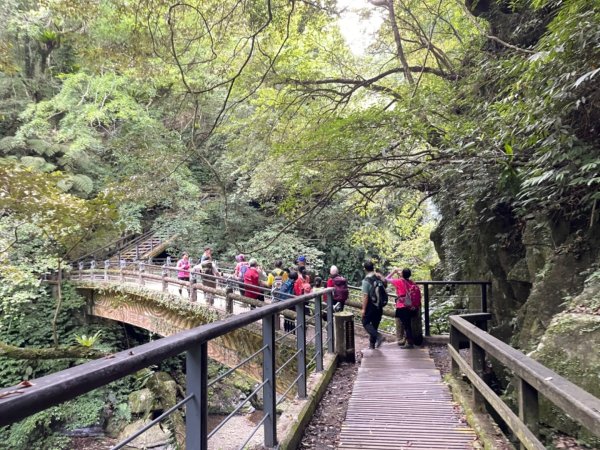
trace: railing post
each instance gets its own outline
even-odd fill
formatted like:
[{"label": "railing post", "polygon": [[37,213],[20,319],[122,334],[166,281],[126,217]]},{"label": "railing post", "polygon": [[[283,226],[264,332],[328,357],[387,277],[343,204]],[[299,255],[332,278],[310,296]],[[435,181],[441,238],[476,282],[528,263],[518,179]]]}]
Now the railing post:
[{"label": "railing post", "polygon": [[162,267],[162,290],[163,292],[167,292],[168,288],[167,279],[168,270],[166,266],[164,264]]},{"label": "railing post", "polygon": [[139,284],[143,286],[144,284],[144,276],[143,276],[145,269],[145,265],[143,261],[140,261],[138,265],[139,267]]},{"label": "railing post", "polygon": [[92,260],[90,264],[91,274],[91,280],[94,281],[95,279],[95,272],[94,272],[96,268],[96,261],[94,260]]},{"label": "railing post", "polygon": [[82,278],[82,272],[84,268],[84,262],[82,261],[81,260],[78,264],[78,277],[80,281]]},{"label": "railing post", "polygon": [[[485,351],[478,345],[474,342],[470,340],[470,351],[471,365],[476,374],[481,378],[485,371]],[[474,385],[473,387],[472,396],[475,411],[483,412],[485,408],[485,399],[477,389]]]},{"label": "railing post", "polygon": [[135,252],[136,256],[136,261],[140,259],[139,244],[136,244]]},{"label": "railing post", "polygon": [[194,398],[189,401],[186,406],[186,449],[208,450],[208,443],[207,445],[208,396],[207,379],[208,365],[207,343],[200,344],[200,348],[188,351],[186,355],[186,385],[187,395],[193,394]]},{"label": "railing post", "polygon": [[171,257],[169,256],[167,256],[166,260],[166,264],[167,266],[171,266],[172,262]]},{"label": "railing post", "polygon": [[[460,341],[460,333],[450,322],[450,345],[459,353]],[[453,376],[458,377],[460,376],[460,371],[458,363],[451,357],[451,371]]]},{"label": "railing post", "polygon": [[234,293],[232,288],[228,286],[225,290],[226,292],[225,301],[225,305],[226,313],[229,314],[233,314],[233,300],[230,295],[230,294]]},{"label": "railing post", "polygon": [[[189,289],[190,302],[196,302],[197,300],[197,288],[195,287],[196,283],[196,276],[194,273],[190,274]],[[204,296],[206,297],[206,292],[204,292]]]},{"label": "railing post", "polygon": [[270,448],[277,446],[276,400],[276,370],[275,347],[275,339],[274,316],[270,315],[262,319],[263,335],[263,345],[265,348],[263,351],[263,382],[265,383],[263,387],[263,403],[264,413],[266,417],[264,424],[264,446]]},{"label": "railing post", "polygon": [[484,313],[488,312],[487,311],[487,284],[482,282],[481,287],[481,311]]},{"label": "railing post", "polygon": [[110,260],[105,260],[104,263],[104,280],[107,281],[108,281],[109,277],[108,272],[110,265]]},{"label": "railing post", "polygon": [[296,331],[296,345],[298,353],[297,358],[297,369],[298,375],[297,388],[298,398],[302,399],[306,398],[307,385],[306,366],[306,333],[305,310],[305,303],[296,304],[296,326],[298,327]]},{"label": "railing post", "polygon": [[[487,291],[488,287],[487,283],[482,283],[481,286],[481,309],[483,313],[487,313],[488,308],[487,301]],[[484,321],[481,326],[480,328],[485,331],[487,331],[487,321]]]},{"label": "railing post", "polygon": [[[519,418],[526,424],[529,429],[536,437],[539,436],[539,402],[537,390],[526,381],[518,377],[518,402]],[[525,448],[521,443],[521,449]]]},{"label": "railing post", "polygon": [[430,336],[430,312],[429,310],[430,306],[429,289],[429,285],[428,283],[424,283],[424,308],[425,330],[425,336]]},{"label": "railing post", "polygon": [[119,266],[120,274],[120,281],[123,282],[124,280],[124,270],[126,266],[126,260],[121,258]]},{"label": "railing post", "polygon": [[323,369],[323,350],[322,315],[321,311],[322,303],[322,296],[320,295],[314,298],[315,304],[315,310],[314,314],[315,324],[315,333],[316,337],[315,341],[316,359],[316,371],[320,373]]},{"label": "railing post", "polygon": [[327,349],[328,353],[334,353],[334,336],[333,303],[333,293],[329,292],[327,296],[327,336],[328,342]]}]

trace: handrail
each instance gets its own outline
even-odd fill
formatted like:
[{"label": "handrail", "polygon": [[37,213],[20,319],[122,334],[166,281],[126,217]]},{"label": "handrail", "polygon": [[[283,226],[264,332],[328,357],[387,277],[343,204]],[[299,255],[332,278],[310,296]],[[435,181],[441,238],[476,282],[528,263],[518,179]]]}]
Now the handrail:
[{"label": "handrail", "polygon": [[5,426],[57,404],[74,398],[144,368],[189,350],[195,349],[211,340],[224,335],[234,330],[279,313],[292,306],[302,304],[326,293],[331,293],[333,289],[296,297],[249,311],[148,343],[93,361],[33,380],[29,388],[12,387],[0,389],[0,426]]},{"label": "handrail", "polygon": [[[586,428],[593,434],[600,437],[600,400],[548,368],[477,327],[468,317],[450,316],[451,329],[449,351],[452,358],[452,373],[459,376],[459,371],[465,373],[473,385],[473,399],[477,408],[482,409],[485,400],[495,409],[527,449],[545,449],[544,445],[538,440],[539,422],[538,394],[540,394]],[[517,376],[518,386],[518,394],[519,416],[515,415],[512,411],[480,378],[485,368],[486,354],[492,357]],[[459,348],[464,340],[468,341],[471,352],[471,361],[470,365],[460,354]]]},{"label": "handrail", "polygon": [[[132,233],[128,235],[111,242],[102,247],[96,249],[70,262],[77,263],[86,259],[114,246],[120,249],[134,244],[143,241],[155,233],[151,229],[135,237],[137,233]],[[122,246],[119,245],[125,241],[126,244]],[[133,237],[133,239],[129,240],[128,239]]]}]

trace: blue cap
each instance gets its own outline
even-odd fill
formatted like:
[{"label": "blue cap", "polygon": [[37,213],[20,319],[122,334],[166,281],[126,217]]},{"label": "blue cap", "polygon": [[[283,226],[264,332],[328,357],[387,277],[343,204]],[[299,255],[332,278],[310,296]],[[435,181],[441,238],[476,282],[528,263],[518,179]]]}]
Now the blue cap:
[{"label": "blue cap", "polygon": [[297,259],[298,262],[304,262],[306,261],[306,257],[304,256],[299,256]]}]

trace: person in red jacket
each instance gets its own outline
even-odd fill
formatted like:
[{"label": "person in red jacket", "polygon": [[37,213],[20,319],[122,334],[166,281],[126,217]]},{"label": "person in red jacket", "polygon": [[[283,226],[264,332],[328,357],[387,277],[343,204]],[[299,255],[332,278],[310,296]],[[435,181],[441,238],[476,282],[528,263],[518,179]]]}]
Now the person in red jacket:
[{"label": "person in red jacket", "polygon": [[264,298],[263,294],[261,289],[255,289],[247,287],[248,285],[260,287],[266,285],[260,281],[260,273],[258,269],[258,263],[255,258],[251,258],[249,262],[249,267],[244,274],[245,296],[249,298],[255,299]]},{"label": "person in red jacket", "polygon": [[[418,287],[410,278],[412,273],[410,269],[406,268],[401,271],[401,278],[394,278],[394,275],[400,274],[400,268],[395,268],[386,278],[396,289],[397,298],[395,315],[396,319],[396,331],[397,343],[403,348],[414,348],[414,340],[411,321],[413,316],[419,312],[421,295]],[[402,327],[406,337],[406,344],[402,346]]]}]

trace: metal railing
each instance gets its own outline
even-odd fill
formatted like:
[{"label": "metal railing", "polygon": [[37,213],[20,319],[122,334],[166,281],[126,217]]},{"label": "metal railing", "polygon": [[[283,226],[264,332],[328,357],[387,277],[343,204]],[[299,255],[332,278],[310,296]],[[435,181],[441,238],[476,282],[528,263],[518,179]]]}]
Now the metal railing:
[{"label": "metal railing", "polygon": [[[204,450],[208,448],[208,440],[237,412],[262,389],[264,410],[264,416],[240,448],[244,448],[261,426],[264,430],[264,447],[275,447],[278,441],[276,407],[295,386],[298,398],[305,398],[307,394],[307,377],[311,361],[307,361],[307,353],[305,303],[315,302],[315,323],[321,324],[321,295],[327,295],[326,315],[328,341],[323,341],[323,333],[315,334],[316,352],[314,358],[317,372],[323,370],[323,349],[325,344],[328,352],[333,353],[333,309],[332,288],[321,292],[304,295],[258,308],[127,350],[56,373],[32,381],[30,388],[13,387],[0,390],[0,426],[8,425],[50,407],[74,398],[145,368],[185,352],[186,356],[186,394],[179,402],[134,434],[116,445],[114,449],[122,448],[149,428],[161,421],[180,408],[185,407],[186,435],[186,448]],[[250,395],[236,406],[231,414],[209,434],[207,425],[208,411],[208,388],[224,378],[246,363],[262,356],[263,369],[262,380]],[[262,321],[262,347],[237,365],[213,380],[208,382],[208,342],[235,330]],[[291,307],[295,309],[296,352],[280,367],[276,367],[276,345],[281,338],[277,338],[275,325],[278,315]],[[283,368],[296,361],[297,375],[293,383],[278,398],[276,388],[277,376]]]},{"label": "metal railing", "polygon": [[[434,281],[414,281],[423,288],[422,317],[425,336],[431,336],[432,294],[432,288],[442,288],[452,293],[459,287],[468,289],[473,288],[478,291],[477,295],[468,295],[469,298],[479,302],[479,308],[475,309],[467,308],[461,308],[446,312],[450,314],[460,314],[477,312],[488,313],[488,300],[492,298],[492,283],[488,281],[469,281],[465,280],[457,281],[446,280]],[[227,287],[235,289],[242,295],[246,285],[248,290],[257,292],[262,296],[267,298],[271,297],[271,288],[262,286],[247,285],[233,276],[233,268],[228,264],[218,269],[223,275],[217,277],[194,271],[186,271],[190,276],[191,283],[189,292],[191,296],[200,286],[194,282],[198,280],[209,280],[213,278],[218,287]],[[133,270],[144,271],[165,277],[181,271],[173,266],[175,260],[169,257],[151,259],[147,261],[133,261],[121,260],[117,267],[121,270]],[[361,288],[356,286],[349,286],[350,296],[346,304],[349,308],[360,311],[362,299]],[[396,297],[391,286],[388,290],[389,298],[389,305],[383,311],[384,318],[393,319],[395,315],[395,301]],[[104,263],[105,270],[109,270],[113,264],[107,259]],[[86,265],[82,260],[78,264],[79,271],[83,270]],[[88,261],[92,269],[96,268],[96,261]],[[444,296],[444,298],[453,297],[453,295]],[[439,292],[436,298],[440,298]],[[442,320],[446,321],[445,315]]]},{"label": "metal railing", "polygon": [[[521,443],[521,448],[540,450],[547,448],[539,441],[539,395],[541,395],[595,435],[600,437],[600,400],[536,361],[482,330],[481,325],[489,318],[489,314],[473,314],[461,316],[450,316],[451,328],[449,350],[452,360],[452,372],[455,377],[463,373],[467,376],[473,386],[473,399],[476,409],[483,411],[486,402],[497,412]],[[486,356],[492,357],[513,373],[516,378],[518,391],[518,415],[482,380],[486,366]],[[464,347],[470,348],[470,361],[465,360],[458,350]]]},{"label": "metal railing", "polygon": [[[441,280],[439,281],[416,281],[415,283],[423,287],[422,317],[425,336],[431,336],[432,288],[437,287],[454,292],[459,287],[468,288],[472,287],[479,292],[475,300],[479,302],[479,308],[475,309],[460,308],[449,312],[453,314],[460,314],[478,312],[487,313],[489,300],[492,296],[492,283],[488,281],[461,281]],[[194,282],[198,280],[209,280],[213,279],[217,286],[236,289],[242,295],[246,286],[248,290],[258,292],[261,297],[271,298],[271,288],[263,286],[246,285],[234,277],[232,267],[226,264],[218,270],[224,275],[216,277],[195,271],[183,271],[189,274],[191,282],[188,291],[192,297],[192,302],[196,299],[195,292],[203,286]],[[165,279],[181,271],[173,266],[175,260],[169,257],[150,259],[146,261],[121,260],[117,266],[109,260],[104,261],[104,268],[108,273],[113,265],[121,271],[134,270],[160,275]],[[349,307],[359,311],[362,307],[362,299],[361,288],[356,286],[349,286],[351,296],[345,304]],[[384,318],[393,319],[395,315],[395,309],[394,305],[396,297],[391,288],[387,290],[389,295],[389,306],[384,309],[383,314]],[[81,261],[72,268],[78,268],[81,273],[87,262]],[[96,269],[96,261],[89,261],[88,263],[92,269]],[[164,290],[168,289],[166,283]],[[172,280],[168,283],[176,283]]]}]

